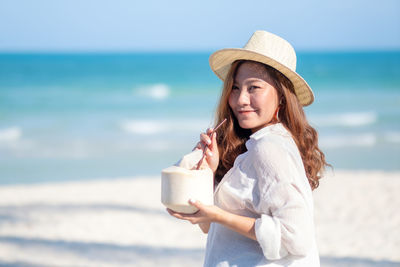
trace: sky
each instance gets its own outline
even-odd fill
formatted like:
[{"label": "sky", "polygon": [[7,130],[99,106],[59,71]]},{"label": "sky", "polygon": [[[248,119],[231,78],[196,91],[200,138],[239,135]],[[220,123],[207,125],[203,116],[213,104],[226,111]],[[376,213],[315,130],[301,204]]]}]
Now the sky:
[{"label": "sky", "polygon": [[400,0],[338,0],[334,1],[308,0],[301,1],[289,0],[274,1],[264,0],[257,1],[253,0],[242,1],[226,0],[178,1],[148,0],[144,1],[126,0],[0,0],[0,52],[103,52],[168,51],[208,51],[229,47],[242,47],[255,30],[267,30],[287,39],[298,50],[310,51],[351,50],[400,50]]}]

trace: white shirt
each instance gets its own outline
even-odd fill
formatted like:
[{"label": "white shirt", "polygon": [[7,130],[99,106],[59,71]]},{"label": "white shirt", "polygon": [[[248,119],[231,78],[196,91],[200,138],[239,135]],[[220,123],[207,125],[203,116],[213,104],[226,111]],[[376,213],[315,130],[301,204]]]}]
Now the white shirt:
[{"label": "white shirt", "polygon": [[312,192],[305,173],[303,163],[297,147],[290,134],[282,123],[267,126],[252,134],[246,144],[247,151],[236,158],[234,165],[225,175],[217,187],[214,194],[215,205],[229,212],[240,215],[255,218],[255,232],[257,241],[248,238],[217,223],[212,223],[208,234],[204,267],[215,266],[221,267],[230,266],[303,266],[311,267],[320,266],[319,259],[315,238],[313,218],[313,205]]}]

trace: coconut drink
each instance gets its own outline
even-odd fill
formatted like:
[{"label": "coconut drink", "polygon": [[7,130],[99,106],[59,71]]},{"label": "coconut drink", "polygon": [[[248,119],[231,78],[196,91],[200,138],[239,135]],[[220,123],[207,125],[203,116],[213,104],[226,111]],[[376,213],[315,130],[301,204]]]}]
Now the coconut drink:
[{"label": "coconut drink", "polygon": [[200,169],[198,170],[194,169],[192,170],[177,166],[172,166],[162,170],[161,180],[162,178],[161,187],[161,202],[168,208],[176,212],[190,214],[197,212],[198,209],[188,203],[189,199],[196,199],[206,205],[213,205],[213,171],[209,168]]}]

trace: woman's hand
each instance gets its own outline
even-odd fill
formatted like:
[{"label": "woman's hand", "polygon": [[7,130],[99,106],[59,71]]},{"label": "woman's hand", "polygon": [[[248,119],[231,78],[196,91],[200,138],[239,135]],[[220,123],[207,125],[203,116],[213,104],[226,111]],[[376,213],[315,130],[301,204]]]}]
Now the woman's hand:
[{"label": "woman's hand", "polygon": [[197,208],[198,210],[197,212],[193,214],[189,214],[179,213],[174,211],[170,209],[167,209],[168,213],[173,216],[177,218],[182,220],[186,220],[192,223],[193,224],[208,224],[212,222],[218,222],[223,212],[223,210],[213,205],[205,205],[198,201],[193,200],[189,200],[189,204]]},{"label": "woman's hand", "polygon": [[199,224],[200,227],[205,233],[208,232],[210,222],[213,222],[221,224],[251,239],[256,240],[255,229],[255,218],[247,217],[234,214],[223,210],[216,206],[212,205],[204,205],[199,201],[189,200],[189,204],[199,209],[196,213],[192,214],[186,214],[175,212],[167,208],[168,213],[173,216],[179,219],[189,221],[193,224]]},{"label": "woman's hand", "polygon": [[200,141],[195,148],[196,149],[200,149],[204,150],[204,148],[206,148],[206,152],[205,150],[206,155],[206,159],[207,160],[203,161],[202,165],[205,164],[214,172],[216,171],[219,163],[219,154],[218,147],[216,139],[216,135],[215,131],[213,134],[213,129],[211,128],[207,130],[207,134],[205,133],[200,134]]}]

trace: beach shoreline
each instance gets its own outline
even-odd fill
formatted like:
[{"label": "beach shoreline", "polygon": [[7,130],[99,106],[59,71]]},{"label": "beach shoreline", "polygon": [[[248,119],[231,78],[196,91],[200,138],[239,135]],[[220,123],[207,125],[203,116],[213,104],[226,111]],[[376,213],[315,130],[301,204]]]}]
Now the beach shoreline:
[{"label": "beach shoreline", "polygon": [[[177,220],[168,215],[160,201],[160,177],[143,177],[48,183],[23,185],[8,185],[0,186],[0,265],[25,266],[202,266],[206,236],[202,234],[199,228],[187,222]],[[400,172],[336,170],[328,173],[321,181],[319,188],[314,191],[315,219],[317,242],[323,266],[398,266],[400,262],[400,236],[397,230],[400,220],[397,209],[400,205]]]}]

